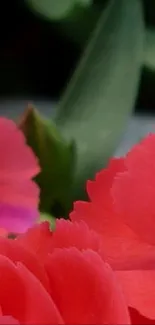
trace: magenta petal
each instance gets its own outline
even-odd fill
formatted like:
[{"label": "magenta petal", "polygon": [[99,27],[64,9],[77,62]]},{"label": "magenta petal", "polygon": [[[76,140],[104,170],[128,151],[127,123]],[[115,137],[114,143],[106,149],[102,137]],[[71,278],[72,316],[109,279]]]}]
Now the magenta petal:
[{"label": "magenta petal", "polygon": [[39,215],[38,211],[35,209],[30,209],[23,207],[16,207],[8,204],[4,204],[0,203],[0,228],[4,228],[9,232],[21,233],[25,232],[28,228],[32,227],[36,222]]}]

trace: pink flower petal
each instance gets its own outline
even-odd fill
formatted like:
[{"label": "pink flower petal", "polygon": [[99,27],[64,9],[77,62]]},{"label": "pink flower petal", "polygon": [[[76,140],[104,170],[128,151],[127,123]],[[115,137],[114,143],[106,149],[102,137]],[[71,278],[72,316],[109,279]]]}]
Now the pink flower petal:
[{"label": "pink flower petal", "polygon": [[12,205],[6,204],[0,204],[0,227],[3,228],[9,232],[20,233],[22,233],[26,231],[26,230],[34,225],[39,217],[39,214],[36,209],[29,209],[22,207],[10,206]]},{"label": "pink flower petal", "polygon": [[39,196],[40,192],[39,188],[36,183],[30,180],[26,181],[20,182],[13,181],[15,182],[2,183],[1,181],[0,188],[0,202],[3,204],[8,204],[16,206],[22,206],[26,208],[33,208],[37,209],[39,202]]},{"label": "pink flower petal", "polygon": [[11,180],[9,179],[14,179],[15,181],[28,179],[35,176],[40,170],[37,160],[30,147],[27,146],[25,142],[25,138],[22,132],[21,132],[13,121],[0,117],[0,150],[1,154],[0,165],[0,179],[5,179]]},{"label": "pink flower petal", "polygon": [[3,204],[8,204],[16,206],[22,206],[26,208],[36,209],[38,208],[39,200],[40,189],[39,188],[35,182],[31,180],[20,182],[14,180],[6,183],[1,181],[0,186],[0,203]]}]

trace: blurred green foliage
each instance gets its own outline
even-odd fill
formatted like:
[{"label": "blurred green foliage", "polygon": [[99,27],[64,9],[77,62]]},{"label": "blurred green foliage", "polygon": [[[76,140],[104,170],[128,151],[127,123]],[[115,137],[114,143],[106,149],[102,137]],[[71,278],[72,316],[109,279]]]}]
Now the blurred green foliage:
[{"label": "blurred green foliage", "polygon": [[79,8],[83,8],[84,9],[87,7],[91,6],[92,2],[92,0],[45,0],[26,0],[29,6],[35,11],[42,15],[48,19],[52,20],[58,20],[66,18],[66,17],[70,17],[74,11],[79,10]]},{"label": "blurred green foliage", "polygon": [[[64,18],[69,21],[71,16],[73,20],[79,23],[79,30],[87,25],[87,21],[82,26],[81,22],[83,18],[82,13],[79,9],[86,10],[90,13],[96,6],[100,9],[100,13],[94,22],[93,32],[89,29],[87,33],[88,40],[85,45],[83,41],[79,44],[84,46],[82,57],[77,67],[58,104],[55,125],[45,122],[33,109],[28,115],[23,124],[22,128],[27,138],[28,142],[32,147],[40,160],[42,172],[37,180],[41,188],[41,211],[51,212],[56,216],[55,211],[49,209],[55,204],[60,207],[65,207],[65,212],[69,207],[68,202],[74,200],[84,197],[85,191],[85,183],[86,179],[93,177],[97,170],[107,164],[108,159],[112,156],[124,129],[128,118],[133,109],[135,103],[139,85],[142,64],[144,55],[143,50],[145,32],[144,27],[143,10],[141,0],[110,0],[103,5],[99,2],[95,4],[89,1],[84,3],[79,1],[64,1],[63,6],[60,11],[60,15],[58,15],[58,5],[61,2],[55,0],[48,2],[43,0],[42,14],[52,19],[58,18],[63,24]],[[40,3],[40,14],[41,12],[41,1],[37,2],[33,1],[33,9]],[[76,156],[74,156],[74,152],[72,143],[76,143]],[[63,140],[57,141],[60,139],[59,130],[63,136]],[[49,14],[45,15],[45,6]],[[76,42],[76,33],[73,40]],[[72,191],[69,190],[73,184]],[[74,166],[75,158],[76,157],[76,163]],[[68,28],[68,34],[71,32]],[[75,175],[73,172],[75,166]]]},{"label": "blurred green foliage", "polygon": [[40,222],[45,222],[46,221],[50,223],[50,226],[52,230],[55,228],[55,217],[50,214],[44,213],[40,213]]},{"label": "blurred green foliage", "polygon": [[75,167],[75,150],[73,141],[65,142],[61,134],[56,127],[54,123],[46,119],[38,113],[36,109],[31,106],[29,106],[25,113],[18,124],[20,128],[24,133],[27,139],[28,144],[33,148],[33,150],[39,159],[39,161],[41,168],[41,172],[36,178],[37,183],[41,189],[40,206],[40,210],[46,213],[52,213],[56,216],[62,215],[65,217],[68,211],[71,207],[71,197],[72,185]]},{"label": "blurred green foliage", "polygon": [[140,0],[110,0],[99,19],[95,29],[91,35],[82,57],[76,70],[64,94],[60,100],[58,107],[56,122],[67,140],[74,139],[77,146],[77,166],[74,189],[73,198],[76,199],[81,197],[86,179],[93,177],[97,170],[107,164],[108,160],[112,155],[119,141],[129,116],[133,110],[137,95],[139,84],[143,59],[144,31],[143,8]]}]

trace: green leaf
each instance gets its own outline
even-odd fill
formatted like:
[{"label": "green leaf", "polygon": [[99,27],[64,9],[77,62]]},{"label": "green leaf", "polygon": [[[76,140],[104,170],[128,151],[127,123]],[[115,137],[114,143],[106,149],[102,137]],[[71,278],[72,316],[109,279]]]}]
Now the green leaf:
[{"label": "green leaf", "polygon": [[65,18],[67,16],[69,16],[76,7],[79,8],[83,7],[84,8],[92,3],[92,0],[25,0],[30,8],[34,11],[42,15],[46,18],[51,20],[52,19],[57,20]]},{"label": "green leaf", "polygon": [[54,230],[55,226],[56,219],[51,215],[46,213],[40,213],[40,222],[39,220],[40,223],[46,221],[48,221],[50,225],[52,230]]},{"label": "green leaf", "polygon": [[140,0],[110,0],[108,6],[101,16],[76,71],[65,93],[60,102],[56,122],[66,139],[76,141],[77,149],[77,171],[74,189],[74,198],[79,198],[84,188],[85,180],[91,178],[97,170],[106,165],[108,160],[113,154],[118,143],[128,117],[134,106],[137,94],[143,57],[144,24],[143,19],[142,4]]},{"label": "green leaf", "polygon": [[155,71],[155,28],[147,28],[146,31],[145,45],[144,58],[144,65],[151,70]]},{"label": "green leaf", "polygon": [[63,19],[61,19],[57,25],[57,28],[61,30],[61,33],[65,34],[70,39],[75,43],[77,43],[82,49],[84,45],[85,45],[87,41],[89,36],[93,30],[99,17],[101,13],[101,6],[97,5],[93,4],[95,5],[85,7],[77,6],[75,6],[73,11],[70,14],[70,16],[68,16]]},{"label": "green leaf", "polygon": [[39,159],[40,164],[42,172],[37,176],[36,180],[41,188],[41,195],[40,210],[47,213],[51,213],[55,216],[61,216],[66,215],[70,207],[71,201],[71,194],[73,177],[75,164],[75,148],[73,142],[65,142],[61,135],[54,124],[40,116],[38,112],[30,105],[28,109],[25,113],[19,123],[19,127],[21,128],[25,135],[28,143],[31,147]]}]

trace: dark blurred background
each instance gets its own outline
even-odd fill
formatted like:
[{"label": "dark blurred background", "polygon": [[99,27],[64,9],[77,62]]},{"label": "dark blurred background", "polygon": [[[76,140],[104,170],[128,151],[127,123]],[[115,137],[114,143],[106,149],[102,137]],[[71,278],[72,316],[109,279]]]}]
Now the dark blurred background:
[{"label": "dark blurred background", "polygon": [[[60,96],[72,74],[82,51],[81,47],[64,33],[57,22],[46,21],[43,17],[33,14],[23,0],[6,0],[1,2],[0,31],[0,97],[9,99],[16,98],[38,98],[53,100],[57,100]],[[155,108],[155,71],[148,66],[146,64],[143,69],[140,87],[135,110],[139,112],[154,112]],[[155,28],[155,0],[142,0],[144,8],[145,19],[146,27]],[[106,1],[94,1],[94,11],[96,6],[106,5]]]},{"label": "dark blurred background", "polygon": [[58,28],[56,23],[49,22],[31,12],[23,1],[15,0],[6,0],[1,2],[0,33],[0,96],[11,97],[15,96],[38,97],[57,99],[60,95],[67,81],[70,77],[75,67],[76,62],[80,54],[80,48],[68,39]]}]

